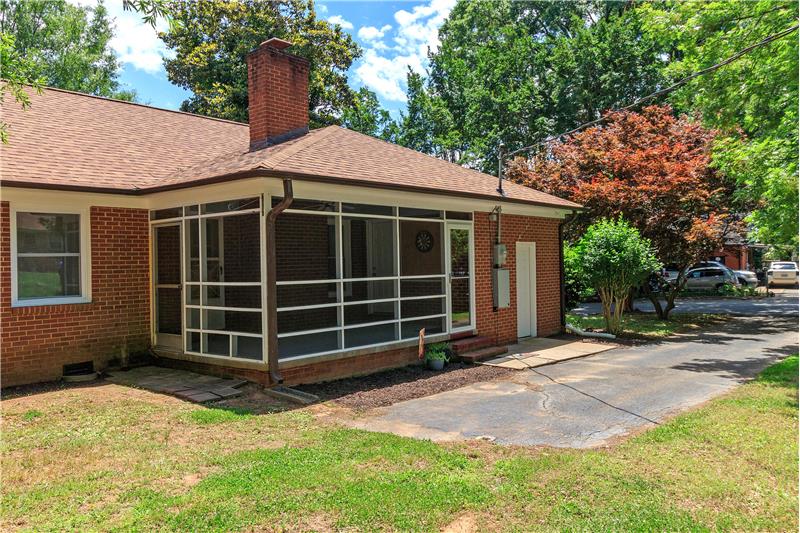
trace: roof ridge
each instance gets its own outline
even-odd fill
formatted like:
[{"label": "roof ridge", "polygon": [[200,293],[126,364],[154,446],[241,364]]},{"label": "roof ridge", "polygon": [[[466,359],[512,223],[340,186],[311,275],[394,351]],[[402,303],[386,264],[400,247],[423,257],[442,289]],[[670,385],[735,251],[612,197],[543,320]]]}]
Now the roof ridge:
[{"label": "roof ridge", "polygon": [[[325,127],[310,131],[300,138],[296,139],[295,143],[289,146],[277,154],[273,158],[262,161],[258,168],[273,169],[288,158],[296,154],[301,151],[311,147],[316,143],[334,133],[339,126],[334,125],[330,125]],[[263,162],[269,160],[269,165]],[[280,142],[279,144],[272,146],[280,146]]]},{"label": "roof ridge", "polygon": [[249,127],[248,123],[241,122],[182,111],[158,107],[146,104],[114,98],[91,94],[49,86],[41,86],[47,90],[96,99],[115,103],[132,105],[157,111],[161,111],[193,117]]}]

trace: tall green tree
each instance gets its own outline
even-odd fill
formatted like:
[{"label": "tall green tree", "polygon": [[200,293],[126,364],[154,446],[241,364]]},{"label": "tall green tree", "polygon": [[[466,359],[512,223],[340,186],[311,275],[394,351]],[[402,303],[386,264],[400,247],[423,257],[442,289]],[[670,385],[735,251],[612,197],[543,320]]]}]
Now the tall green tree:
[{"label": "tall green tree", "polygon": [[407,104],[406,113],[401,113],[397,142],[409,148],[426,153],[453,162],[460,162],[459,138],[452,117],[443,100],[426,87],[425,78],[409,68],[407,76]]},{"label": "tall green tree", "polygon": [[376,94],[366,87],[362,87],[354,93],[352,105],[344,107],[340,123],[345,127],[375,137],[392,142],[396,141],[398,126],[387,110],[381,107]]},{"label": "tall green tree", "polygon": [[[32,88],[37,91],[41,91],[42,80],[36,76],[34,69],[35,65],[27,58],[20,55],[16,48],[14,38],[11,34],[0,33],[0,61],[2,76],[0,80],[0,103],[3,103],[8,92],[16,103],[26,110],[30,105],[30,99],[27,89]],[[0,142],[7,145],[9,141],[9,128],[7,123],[0,121]]]},{"label": "tall green tree", "polygon": [[347,83],[346,71],[361,52],[351,36],[336,25],[317,19],[312,0],[277,0],[269,2],[257,0],[230,1],[226,0],[175,0],[166,7],[173,24],[159,36],[176,55],[164,62],[170,81],[193,92],[193,96],[181,103],[182,110],[239,121],[247,121],[247,54],[268,38],[277,37],[293,42],[292,52],[308,59],[311,64],[309,86],[312,127],[335,122],[353,101],[352,92]]},{"label": "tall green tree", "polygon": [[[798,36],[796,32],[768,45],[758,48],[711,74],[698,77],[672,95],[670,100],[678,109],[699,111],[706,124],[724,132],[713,152],[715,163],[729,175],[738,179],[741,194],[759,203],[749,219],[757,231],[755,237],[766,243],[798,246]],[[677,78],[708,67],[769,36],[796,25],[798,21],[798,6],[797,2],[766,0],[755,1],[730,0],[723,2],[675,2],[642,5],[639,9],[649,33],[672,50],[676,60],[665,67],[665,75]]]},{"label": "tall green tree", "polygon": [[[79,7],[62,0],[34,1],[18,0],[0,0],[0,33],[12,37],[14,55],[25,59],[27,76],[49,86],[96,95],[130,100],[135,97],[135,92],[122,90],[119,81],[119,63],[110,43],[113,33],[113,28],[105,7],[100,2],[94,7]],[[14,72],[14,64],[5,60],[11,58],[12,54],[3,54],[3,78]]]},{"label": "tall green tree", "polygon": [[509,150],[531,144],[600,116],[603,111],[647,93],[661,86],[664,79],[663,66],[668,57],[663,54],[662,42],[643,33],[640,18],[632,4],[583,0],[572,2],[512,2],[508,0],[464,0],[457,4],[440,30],[441,46],[431,57],[430,77],[426,89],[433,98],[440,99],[452,120],[453,137],[449,138],[450,149],[459,153],[461,162],[493,172],[496,167],[497,146],[501,141]]}]

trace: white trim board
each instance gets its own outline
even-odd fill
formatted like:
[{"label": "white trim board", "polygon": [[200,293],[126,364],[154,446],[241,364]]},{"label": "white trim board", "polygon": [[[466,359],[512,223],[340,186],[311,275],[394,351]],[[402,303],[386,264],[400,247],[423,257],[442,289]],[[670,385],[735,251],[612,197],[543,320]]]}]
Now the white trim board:
[{"label": "white trim board", "polygon": [[[282,179],[277,177],[253,177],[207,185],[202,185],[142,195],[132,195],[0,186],[0,196],[3,201],[15,202],[22,201],[60,204],[151,209],[159,209],[197,203],[204,203],[260,195],[283,196]],[[568,208],[540,206],[493,199],[469,198],[444,194],[416,192],[304,180],[300,178],[292,178],[295,197],[300,198],[407,207],[429,208],[442,210],[490,212],[496,205],[501,205],[505,214],[545,217],[563,219],[575,210]]]}]

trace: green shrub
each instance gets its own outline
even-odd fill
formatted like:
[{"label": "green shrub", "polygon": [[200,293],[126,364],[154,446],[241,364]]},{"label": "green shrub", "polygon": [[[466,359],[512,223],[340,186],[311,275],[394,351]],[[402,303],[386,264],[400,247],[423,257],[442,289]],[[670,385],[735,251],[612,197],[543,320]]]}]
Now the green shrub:
[{"label": "green shrub", "polygon": [[578,245],[571,245],[564,243],[563,251],[564,265],[564,277],[567,311],[575,308],[578,304],[595,295],[595,290],[588,284],[581,265],[581,251]]},{"label": "green shrub", "polygon": [[620,332],[621,318],[632,289],[639,286],[655,271],[661,267],[649,240],[640,236],[639,231],[621,218],[614,220],[604,219],[590,226],[579,242],[577,263],[587,284],[596,290],[601,300],[607,331],[616,334]]},{"label": "green shrub", "polygon": [[442,342],[429,345],[425,346],[425,361],[442,360],[449,363],[449,347],[447,343]]}]

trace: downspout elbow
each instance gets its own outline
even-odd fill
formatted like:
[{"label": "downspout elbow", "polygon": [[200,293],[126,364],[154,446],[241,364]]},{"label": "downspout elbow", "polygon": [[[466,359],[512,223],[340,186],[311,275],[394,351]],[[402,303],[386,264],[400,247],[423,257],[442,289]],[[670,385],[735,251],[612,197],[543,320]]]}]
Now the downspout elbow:
[{"label": "downspout elbow", "polygon": [[282,384],[283,378],[279,369],[278,357],[277,322],[277,287],[276,230],[276,221],[279,215],[286,209],[290,207],[293,201],[292,179],[288,178],[283,178],[283,199],[266,214],[266,232],[267,240],[266,245],[267,279],[267,350],[270,379],[272,384]]}]

